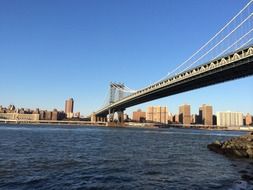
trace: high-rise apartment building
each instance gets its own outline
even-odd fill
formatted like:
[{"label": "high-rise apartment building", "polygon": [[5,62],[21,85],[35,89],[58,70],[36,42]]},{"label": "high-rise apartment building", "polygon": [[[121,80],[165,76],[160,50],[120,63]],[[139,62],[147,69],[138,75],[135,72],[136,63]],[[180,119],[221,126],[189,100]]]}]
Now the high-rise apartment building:
[{"label": "high-rise apartment building", "polygon": [[217,116],[215,115],[213,115],[213,125],[217,125]]},{"label": "high-rise apartment building", "polygon": [[175,123],[179,123],[179,116],[180,115],[176,114],[173,116],[173,120],[171,120]]},{"label": "high-rise apartment building", "polygon": [[74,115],[73,111],[74,109],[74,102],[73,98],[71,98],[65,101],[65,112],[67,116],[67,118],[72,118]]},{"label": "high-rise apartment building", "polygon": [[196,114],[192,114],[191,119],[191,123],[193,124],[197,124],[199,119],[199,116]]},{"label": "high-rise apartment building", "polygon": [[183,124],[191,124],[191,116],[190,105],[185,104],[179,107],[179,122]]},{"label": "high-rise apartment building", "polygon": [[52,112],[50,111],[46,111],[45,114],[45,120],[52,120]]},{"label": "high-rise apartment building", "polygon": [[212,106],[204,104],[199,108],[199,123],[205,125],[213,125],[213,110]]},{"label": "high-rise apartment building", "polygon": [[245,124],[248,126],[252,124],[252,116],[248,113],[245,117]]},{"label": "high-rise apartment building", "polygon": [[234,112],[228,111],[226,112],[217,112],[217,126],[227,126],[225,127],[234,126],[242,126],[243,124],[243,114],[240,112]]},{"label": "high-rise apartment building", "polygon": [[42,110],[40,110],[40,111],[39,115],[40,113],[39,119],[41,120],[45,120],[46,118],[46,112]]},{"label": "high-rise apartment building", "polygon": [[140,109],[136,110],[138,111],[133,112],[133,118],[132,116],[133,121],[142,122],[146,120],[146,112],[145,112]]},{"label": "high-rise apartment building", "polygon": [[168,123],[172,123],[173,121],[173,116],[171,112],[168,112]]},{"label": "high-rise apartment building", "polygon": [[54,121],[58,120],[58,112],[55,108],[52,112],[52,120],[56,120]]},{"label": "high-rise apartment building", "polygon": [[167,107],[157,106],[152,106],[147,108],[146,116],[146,120],[151,122],[155,122],[167,124],[168,120],[168,109]]}]

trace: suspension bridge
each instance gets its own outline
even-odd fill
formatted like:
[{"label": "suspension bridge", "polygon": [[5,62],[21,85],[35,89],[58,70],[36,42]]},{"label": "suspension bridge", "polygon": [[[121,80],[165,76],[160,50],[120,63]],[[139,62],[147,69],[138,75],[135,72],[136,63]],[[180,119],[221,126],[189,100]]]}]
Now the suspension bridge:
[{"label": "suspension bridge", "polygon": [[109,92],[104,105],[90,116],[93,122],[101,121],[108,122],[108,125],[113,125],[114,123],[113,119],[116,112],[118,115],[118,125],[123,123],[124,110],[129,107],[164,97],[207,86],[240,78],[249,76],[253,74],[253,0],[250,0],[230,21],[201,47],[186,60],[180,64],[173,70],[160,80],[150,85],[139,90],[134,90],[121,83],[110,83]]}]

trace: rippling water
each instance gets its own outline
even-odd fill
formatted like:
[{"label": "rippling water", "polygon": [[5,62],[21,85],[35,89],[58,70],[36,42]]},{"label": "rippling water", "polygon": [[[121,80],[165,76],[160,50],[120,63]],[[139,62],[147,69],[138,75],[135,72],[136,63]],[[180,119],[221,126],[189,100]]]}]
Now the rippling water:
[{"label": "rippling water", "polygon": [[253,170],[253,164],[246,160],[230,159],[210,151],[206,148],[207,144],[217,139],[224,140],[233,136],[237,136],[243,134],[238,132],[219,132],[183,129],[147,129],[84,127],[56,127],[34,126],[3,126],[0,126],[0,189],[22,189],[26,190],[35,189],[55,190],[59,189],[144,189],[233,189],[245,187],[245,189],[251,189],[250,182],[241,181],[241,176],[243,173],[252,174]]}]

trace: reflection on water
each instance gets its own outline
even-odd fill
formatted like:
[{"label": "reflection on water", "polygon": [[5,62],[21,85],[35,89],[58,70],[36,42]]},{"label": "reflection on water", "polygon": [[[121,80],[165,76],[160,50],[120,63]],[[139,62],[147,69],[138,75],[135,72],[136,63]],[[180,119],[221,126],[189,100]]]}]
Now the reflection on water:
[{"label": "reflection on water", "polygon": [[0,126],[0,189],[95,189],[239,189],[251,189],[250,182],[242,181],[241,178],[242,173],[252,175],[253,169],[253,165],[247,160],[230,159],[212,152],[206,148],[207,144],[215,140],[223,140],[243,134],[239,132],[224,132],[176,129],[130,129],[89,127],[56,127],[34,126]]}]

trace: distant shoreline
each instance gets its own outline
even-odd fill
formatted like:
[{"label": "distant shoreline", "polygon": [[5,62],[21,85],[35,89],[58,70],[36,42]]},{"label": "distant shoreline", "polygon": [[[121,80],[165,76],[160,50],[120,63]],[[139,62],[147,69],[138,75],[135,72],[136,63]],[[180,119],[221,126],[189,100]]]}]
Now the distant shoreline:
[{"label": "distant shoreline", "polygon": [[105,126],[105,123],[95,123],[84,121],[49,121],[45,120],[33,121],[13,120],[4,120],[6,121],[0,120],[0,125],[6,124],[9,125],[56,125],[73,126]]},{"label": "distant shoreline", "polygon": [[49,121],[45,120],[33,121],[25,121],[19,120],[21,121],[4,120],[0,120],[0,126],[3,125],[36,125],[51,126],[49,125],[58,126],[74,126],[85,127],[89,126],[96,127],[105,127],[132,128],[141,128],[145,129],[158,128],[173,128],[190,129],[194,129],[212,131],[241,131],[248,132],[253,131],[253,127],[252,126],[248,127],[225,127],[209,126],[207,127],[195,125],[187,126],[175,124],[171,124],[163,125],[165,124],[145,123],[133,123],[131,122],[127,123],[123,126],[116,126],[118,125],[112,126],[106,126],[106,122],[101,122],[95,123],[87,121]]}]

